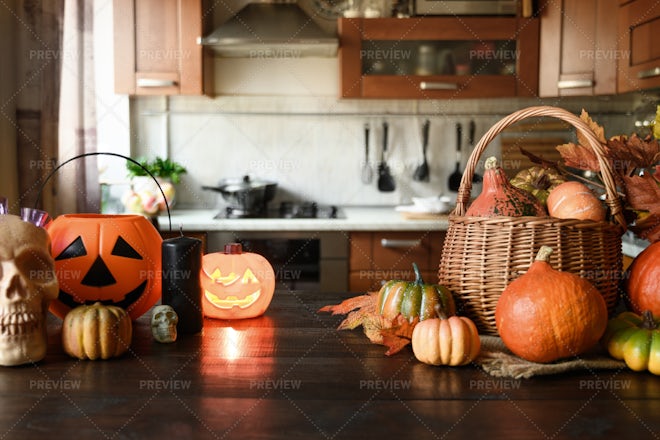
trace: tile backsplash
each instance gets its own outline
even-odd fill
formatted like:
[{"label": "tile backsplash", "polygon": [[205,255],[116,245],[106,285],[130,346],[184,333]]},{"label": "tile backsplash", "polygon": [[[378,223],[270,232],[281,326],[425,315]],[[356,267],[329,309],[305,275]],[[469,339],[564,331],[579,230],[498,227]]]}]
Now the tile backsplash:
[{"label": "tile backsplash", "polygon": [[[615,101],[590,98],[543,101],[536,99],[500,99],[451,101],[422,101],[341,100],[331,97],[276,97],[224,96],[215,98],[199,97],[147,97],[131,99],[133,138],[131,149],[133,156],[167,156],[184,164],[188,171],[178,189],[177,202],[180,207],[219,209],[223,204],[219,193],[202,190],[202,185],[216,185],[220,179],[248,175],[278,182],[278,192],[275,200],[313,200],[322,204],[353,205],[388,205],[409,204],[412,196],[452,195],[447,188],[448,177],[455,170],[456,122],[463,124],[461,171],[468,160],[467,126],[471,118],[476,122],[476,141],[499,119],[514,110],[532,105],[557,105],[578,113],[582,107],[587,108],[612,135],[631,131],[628,113],[634,105],[631,97],[618,97]],[[389,123],[388,162],[396,183],[396,191],[387,193],[378,191],[376,169],[381,159],[382,143],[382,123],[385,119]],[[431,176],[429,182],[416,182],[412,177],[414,170],[422,161],[421,123],[428,118],[430,122],[428,159]],[[365,155],[364,123],[370,124],[369,156],[375,179],[368,186],[360,181]],[[490,155],[499,155],[499,139],[494,139],[481,161]]]}]

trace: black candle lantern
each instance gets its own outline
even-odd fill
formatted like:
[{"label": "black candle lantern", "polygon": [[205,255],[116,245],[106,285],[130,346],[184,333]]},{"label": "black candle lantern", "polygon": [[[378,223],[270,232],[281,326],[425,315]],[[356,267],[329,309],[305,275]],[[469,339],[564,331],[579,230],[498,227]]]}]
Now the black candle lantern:
[{"label": "black candle lantern", "polygon": [[202,294],[199,277],[202,257],[202,241],[198,239],[184,236],[181,229],[181,236],[164,240],[162,244],[162,303],[173,307],[179,318],[177,327],[178,333],[189,334],[200,332],[203,326],[203,316],[201,300]]}]

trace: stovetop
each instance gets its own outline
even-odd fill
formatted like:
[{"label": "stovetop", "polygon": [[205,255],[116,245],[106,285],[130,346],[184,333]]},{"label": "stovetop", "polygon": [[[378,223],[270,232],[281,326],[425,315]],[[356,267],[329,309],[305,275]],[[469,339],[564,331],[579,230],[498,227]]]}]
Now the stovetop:
[{"label": "stovetop", "polygon": [[343,211],[338,207],[334,205],[320,205],[315,202],[296,202],[284,201],[275,207],[267,207],[263,210],[258,212],[247,212],[239,208],[228,206],[214,217],[216,219],[255,219],[259,218],[282,219],[334,219],[345,218]]}]

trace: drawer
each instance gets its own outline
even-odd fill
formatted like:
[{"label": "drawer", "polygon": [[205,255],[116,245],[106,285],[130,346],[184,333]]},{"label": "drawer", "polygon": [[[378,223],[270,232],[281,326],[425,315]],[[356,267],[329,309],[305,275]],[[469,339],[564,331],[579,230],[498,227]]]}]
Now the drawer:
[{"label": "drawer", "polygon": [[423,232],[375,232],[373,238],[373,268],[381,270],[412,271],[412,262],[416,263],[421,271],[430,270],[431,240],[430,232],[425,231]]}]

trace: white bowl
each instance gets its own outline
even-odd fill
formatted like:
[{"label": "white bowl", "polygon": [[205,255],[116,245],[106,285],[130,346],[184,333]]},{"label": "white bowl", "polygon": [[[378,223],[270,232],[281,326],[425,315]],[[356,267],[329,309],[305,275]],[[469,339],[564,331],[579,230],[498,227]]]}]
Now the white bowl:
[{"label": "white bowl", "polygon": [[444,213],[450,211],[451,207],[451,198],[447,196],[436,196],[432,197],[412,197],[413,204],[420,212],[437,213]]}]

